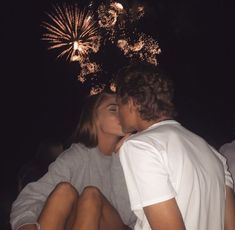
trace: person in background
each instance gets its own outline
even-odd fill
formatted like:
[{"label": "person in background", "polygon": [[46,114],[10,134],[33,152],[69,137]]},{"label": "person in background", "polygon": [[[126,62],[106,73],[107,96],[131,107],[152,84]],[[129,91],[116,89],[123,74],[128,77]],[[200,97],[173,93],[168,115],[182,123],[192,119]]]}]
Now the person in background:
[{"label": "person in background", "polygon": [[116,95],[105,91],[100,94],[88,97],[84,105],[74,137],[75,139],[74,144],[60,155],[49,167],[48,172],[36,182],[30,183],[23,189],[17,198],[13,203],[10,218],[11,225],[13,230],[33,230],[37,229],[46,230],[73,230],[77,229],[82,230],[104,230],[108,229],[117,230],[131,229],[135,225],[136,217],[130,209],[129,199],[124,177],[119,157],[115,152],[116,146],[119,142],[123,134],[119,119],[118,108],[116,101]]},{"label": "person in background", "polygon": [[64,150],[63,144],[59,141],[49,138],[51,139],[46,139],[42,141],[41,142],[38,147],[37,151],[32,160],[23,165],[19,171],[18,176],[18,191],[20,192],[28,183],[36,181],[40,178],[47,172],[48,168],[48,167]]},{"label": "person in background", "polygon": [[[233,142],[227,143],[226,143],[220,147],[219,151],[226,157],[228,166],[233,178],[234,183],[235,181],[235,140],[231,141]],[[235,191],[235,182],[234,184],[234,193]]]},{"label": "person in background", "polygon": [[125,133],[138,132],[125,140],[119,151],[121,163],[123,168],[130,199],[131,208],[137,216],[136,230],[144,229],[165,230],[235,230],[235,202],[233,190],[233,182],[224,157],[220,154],[203,139],[185,128],[174,119],[173,89],[171,81],[165,77],[165,74],[151,65],[142,63],[131,65],[122,69],[117,76],[117,100],[119,107],[120,120]]}]

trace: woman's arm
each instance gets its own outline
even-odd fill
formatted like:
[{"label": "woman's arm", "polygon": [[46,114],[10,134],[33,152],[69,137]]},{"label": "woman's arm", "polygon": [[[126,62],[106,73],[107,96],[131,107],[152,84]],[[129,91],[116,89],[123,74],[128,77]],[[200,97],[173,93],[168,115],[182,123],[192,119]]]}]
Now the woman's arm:
[{"label": "woman's arm", "polygon": [[225,230],[234,230],[235,228],[235,199],[233,189],[227,186],[226,187],[226,193],[225,210]]},{"label": "woman's arm", "polygon": [[[26,186],[20,193],[16,200],[13,202],[10,216],[10,220],[13,230],[17,229],[20,226],[26,223],[36,223],[38,217],[48,196],[58,183],[66,181],[70,183],[71,177],[71,172],[74,168],[74,160],[74,156],[80,154],[74,153],[73,148],[65,152],[54,162],[49,166],[49,171],[40,179],[36,182],[31,183]],[[29,228],[34,226],[27,226]],[[25,225],[23,229],[26,228]]]}]

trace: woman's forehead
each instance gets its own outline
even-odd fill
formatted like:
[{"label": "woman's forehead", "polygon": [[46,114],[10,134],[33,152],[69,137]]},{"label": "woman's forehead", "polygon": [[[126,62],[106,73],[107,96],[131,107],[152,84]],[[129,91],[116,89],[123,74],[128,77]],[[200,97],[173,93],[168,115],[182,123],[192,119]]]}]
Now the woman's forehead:
[{"label": "woman's forehead", "polygon": [[117,101],[116,96],[117,95],[111,95],[107,96],[104,100],[103,103],[107,103],[105,104],[112,102],[114,102],[116,104]]},{"label": "woman's forehead", "polygon": [[116,95],[111,95],[109,96],[104,99],[99,107],[105,107],[111,105],[117,105]]}]

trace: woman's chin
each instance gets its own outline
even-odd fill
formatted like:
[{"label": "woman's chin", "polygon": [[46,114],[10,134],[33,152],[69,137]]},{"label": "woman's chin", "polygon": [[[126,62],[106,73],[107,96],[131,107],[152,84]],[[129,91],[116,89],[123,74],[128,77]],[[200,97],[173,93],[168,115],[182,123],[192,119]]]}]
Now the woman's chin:
[{"label": "woman's chin", "polygon": [[127,134],[121,131],[119,134],[119,137],[123,137]]}]

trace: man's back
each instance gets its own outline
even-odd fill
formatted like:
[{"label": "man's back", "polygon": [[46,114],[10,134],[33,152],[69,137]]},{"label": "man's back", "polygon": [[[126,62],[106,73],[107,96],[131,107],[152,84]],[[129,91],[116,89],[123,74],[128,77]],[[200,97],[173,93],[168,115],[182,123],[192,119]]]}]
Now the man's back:
[{"label": "man's back", "polygon": [[[139,215],[142,211],[142,207],[165,201],[170,198],[175,197],[187,230],[210,230],[223,229],[224,224],[225,192],[225,159],[210,146],[201,138],[183,127],[178,123],[172,120],[157,123],[140,133],[134,136],[127,141],[128,153],[120,154],[125,171],[126,162],[131,163],[131,167],[137,178],[137,188],[127,188],[132,190],[132,196],[131,201],[132,207]],[[231,186],[232,182],[229,174],[227,171],[226,182]],[[153,170],[147,163],[149,162],[154,162]],[[141,229],[150,229],[146,227]],[[140,166],[142,170],[138,170]],[[129,170],[126,175],[131,172]],[[153,173],[148,173],[152,170]]]}]

